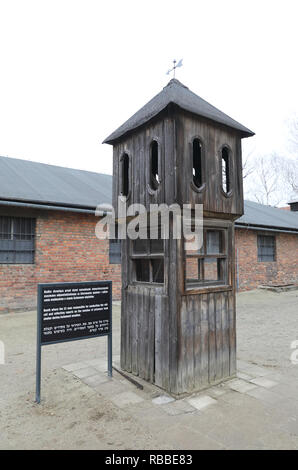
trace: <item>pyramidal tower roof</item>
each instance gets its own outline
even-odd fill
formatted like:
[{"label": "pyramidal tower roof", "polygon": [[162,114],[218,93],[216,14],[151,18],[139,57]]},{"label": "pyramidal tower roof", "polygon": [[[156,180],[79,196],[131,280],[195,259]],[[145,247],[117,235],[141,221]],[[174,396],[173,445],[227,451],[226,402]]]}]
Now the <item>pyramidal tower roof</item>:
[{"label": "pyramidal tower roof", "polygon": [[173,103],[182,109],[224,125],[239,131],[243,137],[254,136],[253,132],[224,113],[207,102],[191,91],[177,79],[171,79],[169,83],[163,88],[163,90],[154,97],[115,131],[105,139],[103,143],[107,143],[111,144],[129,132],[141,126],[153,118],[166,108],[169,104]]}]

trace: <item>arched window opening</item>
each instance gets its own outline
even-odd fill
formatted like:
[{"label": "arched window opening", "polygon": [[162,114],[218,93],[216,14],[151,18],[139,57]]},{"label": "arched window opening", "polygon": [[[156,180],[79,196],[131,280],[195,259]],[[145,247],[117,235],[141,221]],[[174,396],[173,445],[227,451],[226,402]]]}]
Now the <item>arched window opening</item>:
[{"label": "arched window opening", "polygon": [[193,141],[193,156],[192,167],[193,183],[194,183],[196,187],[200,188],[201,187],[203,183],[202,166],[202,145],[199,139],[195,138]]},{"label": "arched window opening", "polygon": [[222,188],[225,193],[229,193],[231,189],[231,185],[230,164],[230,159],[229,150],[226,146],[222,148],[221,156],[221,160],[222,178]]},{"label": "arched window opening", "polygon": [[125,153],[122,157],[121,162],[121,195],[127,197],[129,192],[129,156]]},{"label": "arched window opening", "polygon": [[159,152],[158,145],[157,141],[153,140],[151,144],[150,155],[150,185],[153,190],[157,190],[158,187],[160,183],[159,170],[159,161],[158,154]]}]

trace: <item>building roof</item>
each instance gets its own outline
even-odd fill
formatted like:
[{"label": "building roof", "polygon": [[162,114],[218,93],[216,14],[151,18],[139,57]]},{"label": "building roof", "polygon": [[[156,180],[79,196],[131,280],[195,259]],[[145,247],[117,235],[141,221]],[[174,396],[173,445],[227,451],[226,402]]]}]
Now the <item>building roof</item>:
[{"label": "building roof", "polygon": [[90,208],[94,209],[98,204],[111,204],[112,194],[112,176],[98,173],[67,168],[13,158],[4,157],[0,157],[0,204],[4,201],[15,201],[31,203],[46,204],[69,207],[86,208]]},{"label": "building roof", "polygon": [[278,229],[291,230],[298,231],[298,214],[297,212],[281,210],[282,209],[264,205],[250,201],[244,201],[244,215],[235,222],[237,226],[241,225],[257,227],[266,227],[278,230]]},{"label": "building roof", "polygon": [[209,119],[239,131],[243,137],[254,136],[253,132],[224,113],[213,106],[191,91],[184,85],[176,79],[172,79],[162,91],[153,98],[108,137],[102,143],[112,143],[127,133],[137,128],[147,122],[158,114],[167,107],[170,103],[174,103],[181,108],[192,113]]},{"label": "building roof", "polygon": [[[13,205],[21,204],[25,206],[34,203],[36,207],[58,209],[68,208],[72,210],[79,210],[85,212],[93,212],[99,204],[108,205],[112,203],[112,176],[93,172],[72,169],[6,157],[0,157],[0,205],[8,204]],[[235,222],[237,226],[246,227],[298,231],[298,212],[287,211],[245,200],[244,207],[244,215]]]}]

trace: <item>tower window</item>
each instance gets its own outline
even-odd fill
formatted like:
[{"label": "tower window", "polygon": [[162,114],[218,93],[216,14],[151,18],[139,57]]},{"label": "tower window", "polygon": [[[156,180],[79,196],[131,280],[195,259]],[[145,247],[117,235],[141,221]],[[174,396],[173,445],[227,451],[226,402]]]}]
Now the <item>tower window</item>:
[{"label": "tower window", "polygon": [[201,248],[197,250],[186,250],[185,277],[186,275],[186,288],[208,287],[224,285],[228,285],[228,265],[227,242],[227,230],[214,228],[210,229],[206,228],[203,231],[203,244]]},{"label": "tower window", "polygon": [[138,238],[132,242],[131,258],[133,265],[133,276],[135,282],[141,282],[159,284],[164,284],[164,241],[161,237],[161,229],[159,226],[158,233],[158,238],[154,239],[150,239],[150,232],[148,229],[147,238],[145,239]]},{"label": "tower window", "polygon": [[153,190],[157,190],[160,183],[159,170],[159,151],[158,144],[156,140],[153,140],[151,144],[150,151],[150,185]]},{"label": "tower window", "polygon": [[201,141],[197,138],[196,137],[193,141],[192,152],[192,167],[193,183],[194,183],[196,187],[200,188],[201,187],[203,183],[202,166],[202,146]]},{"label": "tower window", "polygon": [[121,163],[121,195],[127,197],[129,192],[129,158],[128,154],[125,153],[121,158],[120,165]]},{"label": "tower window", "polygon": [[231,178],[230,157],[230,152],[228,148],[227,147],[223,147],[221,153],[221,164],[222,184],[222,188],[223,190],[226,194],[230,192],[231,188]]}]

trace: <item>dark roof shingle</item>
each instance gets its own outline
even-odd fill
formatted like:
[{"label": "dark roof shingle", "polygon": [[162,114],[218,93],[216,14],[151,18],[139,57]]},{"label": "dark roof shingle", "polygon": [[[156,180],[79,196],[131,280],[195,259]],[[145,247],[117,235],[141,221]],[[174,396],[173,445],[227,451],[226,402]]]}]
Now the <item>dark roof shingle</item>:
[{"label": "dark roof shingle", "polygon": [[112,143],[128,132],[133,130],[147,122],[162,111],[171,103],[173,103],[185,110],[195,114],[209,119],[237,130],[245,137],[254,136],[253,132],[224,113],[213,106],[191,91],[184,85],[176,79],[172,79],[162,91],[154,97],[144,106],[109,136],[105,139],[103,143]]}]

